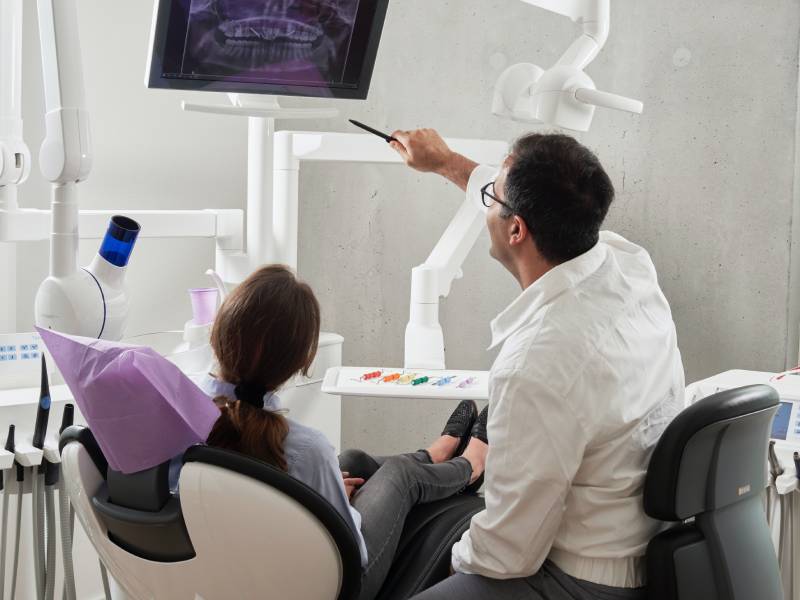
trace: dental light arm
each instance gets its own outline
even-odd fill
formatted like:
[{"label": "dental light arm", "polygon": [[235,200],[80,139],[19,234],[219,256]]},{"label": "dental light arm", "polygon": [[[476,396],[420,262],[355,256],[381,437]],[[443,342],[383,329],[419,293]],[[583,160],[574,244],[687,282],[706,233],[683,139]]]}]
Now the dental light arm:
[{"label": "dental light arm", "polygon": [[136,222],[124,217],[114,216],[99,253],[88,267],[78,269],[79,219],[77,183],[88,178],[92,163],[92,152],[88,113],[86,109],[76,0],[37,0],[44,85],[46,134],[39,156],[41,173],[52,183],[50,269],[49,276],[40,286],[36,296],[35,311],[36,325],[82,336],[121,339],[127,320],[128,302],[124,281],[126,265],[140,228]]},{"label": "dental light arm", "polygon": [[410,317],[405,334],[405,368],[445,369],[445,352],[442,328],[439,322],[439,297],[448,297],[453,280],[462,277],[461,266],[484,228],[484,214],[468,194],[455,216],[425,262],[412,270]]},{"label": "dental light arm", "polygon": [[639,101],[606,92],[597,91],[593,82],[583,71],[597,56],[607,41],[610,25],[610,0],[521,0],[524,2],[568,17],[582,25],[583,33],[568,49],[555,65],[546,71],[535,65],[528,63],[515,64],[505,70],[496,83],[492,111],[496,115],[523,122],[551,124],[579,131],[586,131],[590,128],[596,106],[636,113],[643,112],[643,104]]},{"label": "dental light arm", "polygon": [[30,152],[22,136],[21,75],[22,62],[21,49],[23,0],[4,0],[0,5],[0,210],[7,207],[16,208],[16,186],[22,183],[26,180],[30,170]]}]

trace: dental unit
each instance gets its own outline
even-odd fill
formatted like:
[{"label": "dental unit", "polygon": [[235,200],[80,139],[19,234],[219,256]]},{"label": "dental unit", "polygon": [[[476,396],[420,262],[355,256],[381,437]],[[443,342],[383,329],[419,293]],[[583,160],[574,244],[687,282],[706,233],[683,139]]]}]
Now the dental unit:
[{"label": "dental unit", "polygon": [[[257,15],[244,3],[193,1],[183,41],[200,56],[190,77],[171,63],[168,23],[176,2],[155,0],[145,82],[151,88],[213,91],[228,94],[226,103],[181,102],[183,111],[247,119],[247,186],[243,209],[163,210],[81,210],[78,185],[89,177],[94,159],[89,114],[86,108],[76,0],[37,0],[47,131],[38,156],[38,169],[51,186],[50,210],[20,208],[17,190],[29,177],[33,161],[23,136],[21,93],[22,0],[0,0],[0,238],[14,271],[15,243],[50,239],[49,273],[36,292],[35,321],[40,328],[109,340],[124,339],[131,304],[124,277],[135,245],[156,238],[203,238],[214,242],[213,288],[192,290],[193,316],[176,335],[161,336],[159,349],[185,372],[206,374],[211,360],[208,338],[217,302],[262,263],[284,263],[297,270],[301,167],[315,163],[401,165],[401,158],[382,140],[366,134],[278,129],[278,121],[336,118],[339,110],[321,104],[312,108],[282,108],[275,96],[292,95],[353,99],[365,99],[387,7],[386,0],[375,1],[368,30],[362,32],[361,62],[354,81],[347,81],[348,28],[357,27],[357,3],[322,1],[327,16],[323,24],[306,23],[292,12],[293,2],[282,2],[279,17]],[[468,254],[484,228],[484,212],[465,199],[424,263],[413,269],[402,367],[342,367],[342,336],[322,332],[315,369],[309,378],[298,377],[280,396],[295,418],[323,431],[338,450],[341,436],[341,395],[450,399],[486,399],[488,373],[447,368],[444,339],[439,319],[439,300],[448,296]],[[14,452],[18,487],[16,539],[20,536],[24,474],[30,475],[33,489],[34,582],[21,581],[21,590],[49,600],[57,595],[55,571],[57,550],[55,492],[59,492],[58,511],[65,576],[63,596],[76,598],[75,569],[72,564],[73,517],[59,472],[55,435],[46,436],[50,408],[62,410],[62,429],[84,421],[63,385],[50,388],[45,357],[36,334],[0,334],[0,355],[16,358],[0,364],[0,380],[21,376],[32,381],[34,364],[41,358],[40,389],[33,435],[20,425],[9,452]],[[609,33],[609,0],[522,0],[581,22],[584,33],[550,71],[523,64],[510,67],[497,82],[492,111],[506,118],[588,130],[596,105],[641,113],[641,103],[599,91],[583,71],[601,50]],[[482,163],[499,165],[509,147],[504,140],[446,139],[451,148]],[[248,64],[260,64],[277,82],[239,81],[232,65],[246,57]],[[0,394],[0,410],[20,423],[30,420],[31,393],[24,402]],[[79,241],[100,240],[100,249],[87,267],[78,267]],[[13,301],[0,314],[0,332],[16,328]],[[5,518],[11,471],[5,470],[2,547],[5,552]],[[320,68],[315,74],[297,64],[312,57]],[[344,72],[342,86],[323,85]],[[288,29],[286,15],[301,25]],[[210,83],[201,79],[204,73],[217,74]],[[14,589],[17,569],[11,575]]]}]

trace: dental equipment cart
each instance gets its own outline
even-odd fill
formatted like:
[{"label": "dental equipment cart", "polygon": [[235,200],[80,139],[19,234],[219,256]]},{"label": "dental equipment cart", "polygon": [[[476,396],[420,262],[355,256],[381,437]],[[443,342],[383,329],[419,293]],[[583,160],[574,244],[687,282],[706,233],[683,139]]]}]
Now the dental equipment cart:
[{"label": "dental equipment cart", "polygon": [[776,389],[780,396],[781,404],[773,422],[771,436],[770,485],[767,496],[767,515],[778,557],[786,600],[800,600],[800,527],[795,523],[795,519],[800,520],[800,497],[799,474],[793,455],[800,450],[800,372],[775,373],[740,370],[730,370],[688,385],[686,392],[687,404],[691,404],[714,393],[728,389],[755,384],[767,384]]}]

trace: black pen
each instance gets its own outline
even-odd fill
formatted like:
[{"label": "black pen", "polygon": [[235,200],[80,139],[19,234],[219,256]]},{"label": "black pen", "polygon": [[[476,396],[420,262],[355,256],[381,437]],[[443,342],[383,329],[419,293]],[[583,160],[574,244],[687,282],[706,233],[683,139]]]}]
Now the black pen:
[{"label": "black pen", "polygon": [[388,143],[399,140],[391,136],[381,132],[356,120],[348,119],[352,124],[358,127],[383,139]]}]

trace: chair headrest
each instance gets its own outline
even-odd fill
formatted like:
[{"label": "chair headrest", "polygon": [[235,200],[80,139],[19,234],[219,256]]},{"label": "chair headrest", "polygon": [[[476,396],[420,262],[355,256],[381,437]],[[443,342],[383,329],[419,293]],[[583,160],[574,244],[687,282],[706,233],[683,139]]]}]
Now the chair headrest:
[{"label": "chair headrest", "polygon": [[779,403],[779,396],[775,389],[766,385],[753,385],[719,392],[698,402],[681,412],[666,429],[653,452],[650,462],[644,488],[644,509],[649,516],[666,521],[684,520],[703,512],[720,508],[761,493],[766,485],[766,457],[770,427]]}]

